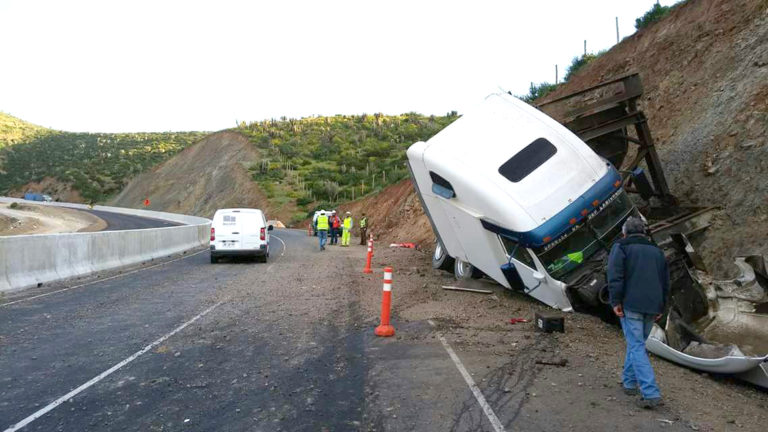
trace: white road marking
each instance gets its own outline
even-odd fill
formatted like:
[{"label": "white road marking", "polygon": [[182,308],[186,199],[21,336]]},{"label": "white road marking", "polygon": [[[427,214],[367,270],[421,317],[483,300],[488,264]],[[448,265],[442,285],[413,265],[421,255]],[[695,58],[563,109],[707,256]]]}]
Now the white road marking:
[{"label": "white road marking", "polygon": [[280,237],[273,235],[270,236],[276,238],[282,243],[283,247],[280,257],[281,256],[283,256],[287,248],[286,244]]},{"label": "white road marking", "polygon": [[73,397],[85,390],[134,360],[204,316],[222,304],[224,302],[218,302],[167,334],[158,339],[137,352],[98,375],[87,382],[54,401],[45,407],[5,430],[4,432],[14,432],[24,427]]},{"label": "white road marking", "polygon": [[496,432],[503,432],[505,431],[504,427],[484,397],[482,393],[458,357],[443,336],[439,334],[439,339],[474,395],[490,422]]},{"label": "white road marking", "polygon": [[169,261],[164,262],[147,267],[137,269],[132,271],[101,279],[96,280],[86,283],[50,292],[14,301],[0,304],[0,307],[9,306],[14,304],[48,296],[54,294],[98,283],[103,282],[122,277],[142,271],[147,270],[178,261],[194,256],[207,251],[209,249],[204,249],[195,253],[188,255]]}]

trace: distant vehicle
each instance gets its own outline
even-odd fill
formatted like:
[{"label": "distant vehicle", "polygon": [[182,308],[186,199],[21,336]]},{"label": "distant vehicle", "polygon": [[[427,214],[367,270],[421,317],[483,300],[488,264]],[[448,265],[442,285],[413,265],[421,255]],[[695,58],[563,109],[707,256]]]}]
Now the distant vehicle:
[{"label": "distant vehicle", "polygon": [[604,282],[596,280],[591,284],[595,289],[571,293],[566,289],[592,255],[609,247],[620,236],[622,223],[630,214],[639,214],[622,187],[621,177],[615,168],[570,131],[532,106],[506,94],[490,95],[476,110],[467,113],[426,142],[417,142],[406,151],[413,180],[438,241],[433,259],[434,268],[453,269],[456,278],[463,279],[486,275],[508,288],[518,289],[550,306],[571,312],[573,296],[586,296],[593,302]]},{"label": "distant vehicle", "polygon": [[23,196],[25,200],[37,201],[46,202],[51,202],[54,200],[49,195],[37,193],[27,193]]},{"label": "distant vehicle", "polygon": [[269,231],[273,231],[273,226],[268,224],[263,212],[258,209],[239,208],[239,209],[218,209],[213,218],[210,241],[210,257],[211,263],[216,263],[219,258],[226,256],[239,256],[252,257],[261,262],[267,262],[269,255]]}]

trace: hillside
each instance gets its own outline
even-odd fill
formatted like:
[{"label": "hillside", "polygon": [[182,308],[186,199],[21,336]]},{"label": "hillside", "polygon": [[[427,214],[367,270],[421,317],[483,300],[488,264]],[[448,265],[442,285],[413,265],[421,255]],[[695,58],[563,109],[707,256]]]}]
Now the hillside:
[{"label": "hillside", "polygon": [[169,158],[184,148],[201,139],[206,134],[198,132],[168,133],[125,133],[115,134],[93,133],[76,133],[56,131],[35,126],[3,113],[0,117],[0,194],[19,196],[28,190],[45,192],[57,199],[75,201],[101,201],[120,191],[130,178]]},{"label": "hillside", "polygon": [[672,192],[686,204],[723,206],[723,212],[716,225],[708,233],[703,252],[712,269],[720,273],[731,270],[732,257],[743,254],[768,253],[768,184],[765,177],[768,170],[768,2],[764,0],[690,0],[672,9],[667,17],[628,38],[578,71],[570,80],[544,98],[549,99],[579,90],[630,72],[640,72],[645,91],[641,106],[647,116]]},{"label": "hillside", "polygon": [[10,115],[0,112],[0,149],[21,142],[28,140],[34,137],[53,132],[49,129],[26,122]]},{"label": "hillside", "polygon": [[143,199],[150,198],[148,209],[166,211],[212,217],[217,208],[236,207],[254,207],[264,209],[270,217],[283,216],[286,212],[290,214],[294,208],[273,207],[252,179],[248,170],[258,159],[258,153],[244,136],[235,132],[224,131],[212,134],[159,166],[134,178],[109,204],[122,207],[144,208]]},{"label": "hillside", "polygon": [[308,213],[317,208],[331,206],[379,191],[384,187],[409,177],[405,161],[405,149],[414,142],[428,139],[457,118],[456,112],[443,116],[424,116],[414,113],[392,116],[379,114],[272,120],[240,125],[237,131],[248,137],[261,154],[258,163],[251,167],[253,176],[270,201],[278,207],[294,202],[298,211],[285,221],[295,223],[306,218]]}]

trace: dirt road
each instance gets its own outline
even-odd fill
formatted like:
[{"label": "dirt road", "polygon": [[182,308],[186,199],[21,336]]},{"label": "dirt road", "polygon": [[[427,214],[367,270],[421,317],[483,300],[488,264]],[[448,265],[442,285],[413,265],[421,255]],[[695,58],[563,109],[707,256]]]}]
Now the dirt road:
[{"label": "dirt road", "polygon": [[0,207],[0,235],[47,234],[74,232],[99,231],[104,229],[108,225],[97,216],[79,210],[30,204],[26,203],[18,204],[12,208],[10,204],[2,203]]},{"label": "dirt road", "polygon": [[[655,360],[668,405],[656,413],[637,409],[619,390],[616,373],[623,348],[617,330],[592,318],[578,315],[569,316],[565,335],[542,335],[527,324],[505,324],[511,316],[529,316],[538,305],[486,283],[478,282],[496,293],[492,295],[445,292],[439,286],[453,280],[429,269],[425,252],[376,248],[374,275],[362,275],[364,247],[317,249],[316,239],[299,230],[275,230],[270,243],[271,257],[266,265],[243,261],[209,264],[206,251],[163,264],[59,292],[64,286],[26,292],[2,299],[0,318],[0,427],[28,430],[333,430],[452,430],[456,431],[509,430],[615,430],[619,424],[630,430],[763,430],[768,397],[752,388],[699,375]],[[382,340],[371,333],[378,320],[382,265],[395,265],[393,312],[397,337]],[[566,367],[536,365],[538,360],[568,359]]]}]

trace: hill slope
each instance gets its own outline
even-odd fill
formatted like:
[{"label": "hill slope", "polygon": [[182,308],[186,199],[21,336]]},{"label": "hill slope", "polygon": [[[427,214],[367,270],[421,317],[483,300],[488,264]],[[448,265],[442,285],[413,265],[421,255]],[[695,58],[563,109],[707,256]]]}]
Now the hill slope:
[{"label": "hill slope", "polygon": [[144,198],[150,198],[150,209],[212,217],[217,208],[236,207],[253,207],[265,209],[269,217],[281,217],[292,212],[293,208],[275,208],[269,204],[266,197],[251,178],[248,168],[258,160],[259,154],[244,136],[235,132],[224,131],[212,134],[193,146],[187,148],[171,159],[151,170],[138,176],[129,183],[120,194],[110,201],[112,206],[143,208]]},{"label": "hill slope", "polygon": [[0,114],[0,194],[20,195],[29,190],[41,191],[63,200],[101,201],[121,190],[130,178],[167,159],[189,145],[201,139],[206,134],[198,132],[166,133],[126,133],[114,134],[92,133],[73,133],[52,130],[33,125],[5,114]]}]

